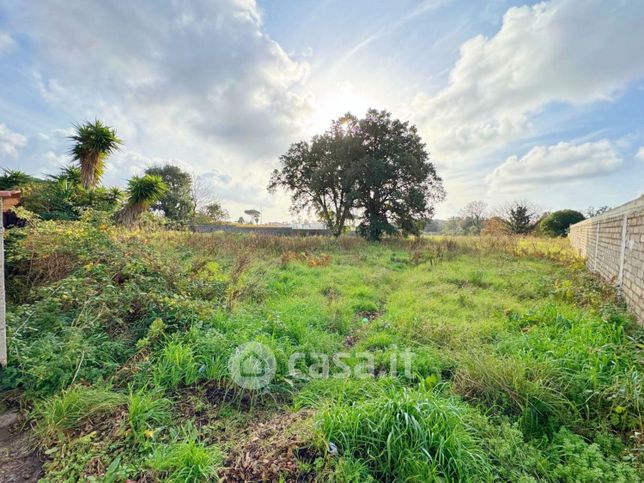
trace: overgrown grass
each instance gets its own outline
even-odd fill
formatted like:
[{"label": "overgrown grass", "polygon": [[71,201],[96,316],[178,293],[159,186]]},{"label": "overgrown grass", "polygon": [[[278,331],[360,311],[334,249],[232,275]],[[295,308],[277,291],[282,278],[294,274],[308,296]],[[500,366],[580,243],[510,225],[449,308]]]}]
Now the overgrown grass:
[{"label": "overgrown grass", "polygon": [[[78,222],[46,222],[10,231],[7,242],[9,367],[0,374],[1,389],[20,395],[33,416],[44,449],[48,452],[48,477],[53,480],[72,479],[204,481],[233,475],[246,451],[257,461],[275,461],[285,479],[336,481],[634,481],[641,466],[642,424],[642,329],[635,326],[609,287],[586,273],[565,240],[481,237],[394,239],[373,245],[357,238],[302,238],[169,232],[121,231],[99,216],[88,212]],[[227,361],[247,341],[265,344],[275,355],[275,377],[263,391],[243,390],[232,381]],[[331,364],[328,379],[309,378],[308,367],[340,352],[346,353],[346,366],[356,368],[365,352],[373,359],[373,375],[362,379],[338,377],[342,371]],[[297,438],[279,420],[291,421],[292,409],[307,413],[305,437]],[[397,375],[388,375],[393,354],[411,352],[410,374],[404,374],[402,360],[396,358]],[[249,433],[260,440],[288,439],[270,451],[247,438]],[[299,374],[290,373],[289,358],[301,352],[295,366]],[[338,451],[337,456],[327,454],[330,442]]]},{"label": "overgrown grass", "polygon": [[127,399],[128,421],[128,426],[135,441],[139,443],[144,442],[153,438],[156,431],[162,428],[169,423],[171,416],[171,401],[158,393],[158,391],[151,391],[144,389],[140,389],[136,391],[131,390]]},{"label": "overgrown grass", "polygon": [[351,405],[337,405],[326,411],[321,418],[321,427],[330,442],[334,443],[342,453],[367,465],[372,475],[381,481],[482,481],[490,476],[489,463],[473,430],[467,423],[465,408],[450,399],[444,399],[423,390],[417,391],[403,390],[390,392],[387,396],[368,400]]},{"label": "overgrown grass", "polygon": [[85,422],[93,418],[106,416],[118,406],[124,402],[123,396],[110,390],[96,387],[89,387],[75,386],[49,399],[36,403],[34,410],[34,415],[38,421],[36,432],[43,438],[47,440],[64,439],[66,431],[77,428],[80,423]]},{"label": "overgrown grass", "polygon": [[217,470],[223,459],[222,455],[216,447],[209,447],[199,442],[193,430],[180,431],[170,442],[156,446],[148,461],[149,468],[163,477],[164,481],[180,483],[196,483],[206,481],[218,481]]}]

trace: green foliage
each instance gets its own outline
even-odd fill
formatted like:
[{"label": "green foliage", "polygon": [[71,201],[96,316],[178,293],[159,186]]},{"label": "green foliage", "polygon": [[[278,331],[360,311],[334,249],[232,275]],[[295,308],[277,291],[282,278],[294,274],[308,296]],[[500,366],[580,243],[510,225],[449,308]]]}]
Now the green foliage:
[{"label": "green foliage", "polygon": [[79,424],[87,420],[108,414],[125,401],[123,396],[110,390],[93,387],[75,386],[63,391],[57,395],[39,402],[35,406],[33,412],[38,419],[36,431],[40,437],[47,439],[64,439],[65,431],[77,428]]},{"label": "green foliage", "polygon": [[360,155],[360,140],[357,134],[359,121],[353,116],[348,114],[332,122],[330,129],[321,135],[313,137],[310,142],[299,142],[291,145],[288,151],[280,157],[282,168],[273,172],[269,186],[270,192],[280,187],[290,191],[293,208],[297,211],[312,208],[326,224],[336,237],[343,232],[345,224],[352,216],[351,212],[354,207],[353,198],[356,183],[353,164]]},{"label": "green foliage", "polygon": [[365,462],[344,457],[340,457],[334,465],[332,471],[324,475],[324,481],[335,483],[375,483],[376,481],[369,473],[369,468]]},{"label": "green foliage", "polygon": [[191,219],[194,213],[195,202],[192,192],[192,185],[193,181],[191,175],[174,165],[166,164],[167,165],[150,167],[145,170],[145,175],[159,176],[168,188],[164,195],[152,204],[153,209],[162,211],[167,218],[174,221],[186,223]]},{"label": "green foliage", "polygon": [[179,341],[170,341],[162,350],[160,355],[154,366],[154,380],[155,384],[163,387],[176,388],[180,384],[189,385],[197,381],[199,377],[198,365],[191,347]]},{"label": "green foliage", "polygon": [[433,204],[443,198],[444,194],[441,181],[414,126],[391,118],[391,113],[370,109],[362,120],[348,114],[333,122],[329,130],[322,135],[313,137],[310,143],[300,142],[292,145],[287,153],[281,157],[282,169],[274,171],[269,186],[269,191],[280,187],[291,191],[294,210],[300,211],[312,207],[336,237],[341,234],[347,221],[353,218],[355,213],[362,214],[357,233],[370,240],[380,240],[383,235],[401,232],[405,234],[418,234],[425,221],[433,215]]},{"label": "green foliage", "polygon": [[567,482],[585,482],[589,483],[600,481],[631,482],[640,481],[635,469],[613,458],[606,458],[597,444],[588,444],[579,436],[564,428],[554,437],[548,449],[548,455],[551,467],[550,472],[552,480]]},{"label": "green foliage", "polygon": [[136,442],[141,443],[153,438],[156,430],[170,421],[171,413],[171,401],[162,396],[158,391],[143,389],[135,390],[131,389],[127,399],[128,423],[132,436]]},{"label": "green foliage", "polygon": [[69,152],[77,163],[78,162],[80,169],[80,181],[83,188],[88,189],[98,186],[105,169],[105,160],[109,155],[118,150],[122,142],[117,136],[115,130],[105,125],[100,120],[95,120],[94,123],[88,122],[74,126],[76,133],[69,137],[75,143]]},{"label": "green foliage", "polygon": [[220,222],[226,220],[229,216],[228,212],[218,201],[214,201],[199,210],[199,215],[207,217],[209,223],[216,222]]},{"label": "green foliage", "polygon": [[23,189],[22,203],[25,208],[34,213],[44,220],[75,220],[79,219],[83,211],[88,209],[112,213],[120,203],[122,195],[119,189],[115,188],[96,187],[89,189],[85,189],[80,182],[80,169],[74,166],[66,166],[58,174],[49,176],[48,180],[38,180]]},{"label": "green foliage", "polygon": [[132,177],[128,182],[127,195],[127,200],[125,205],[118,215],[118,220],[123,224],[127,226],[132,226],[138,221],[142,214],[159,201],[170,191],[161,176],[147,174],[141,177],[137,176]]},{"label": "green foliage", "polygon": [[[33,404],[40,442],[49,457],[46,481],[173,479],[231,478],[232,467],[219,468],[220,452],[205,445],[212,441],[234,455],[249,448],[239,434],[261,435],[251,448],[274,447],[257,458],[260,470],[264,459],[293,462],[283,479],[333,481],[573,481],[576,475],[587,480],[632,481],[642,420],[641,332],[615,303],[611,288],[584,274],[565,240],[482,237],[391,239],[373,245],[357,238],[287,238],[126,230],[113,224],[109,213],[86,210],[71,222],[37,220],[7,232],[7,266],[9,367],[0,373],[2,389],[19,389],[27,405]],[[229,376],[228,360],[239,346],[251,340],[266,345],[276,356],[276,377],[264,391],[249,391],[236,386]],[[374,359],[375,377],[340,379],[342,371],[331,362],[329,379],[309,379],[289,372],[289,358],[298,351],[305,354],[294,366],[303,373],[323,355],[347,352],[346,364],[355,368],[363,351]],[[387,376],[392,356],[408,349],[413,353],[410,379],[402,374],[401,358],[395,362],[399,375]],[[179,429],[194,417],[199,426],[183,432]],[[327,455],[329,441],[339,449],[338,457]],[[310,422],[319,419],[318,433]]]},{"label": "green foliage", "polygon": [[515,202],[506,208],[505,222],[511,234],[518,235],[524,235],[529,233],[533,228],[533,222],[537,215],[535,209],[524,202]]},{"label": "green foliage", "polygon": [[[622,314],[607,312],[604,318],[569,309],[563,309],[554,305],[548,305],[541,310],[528,313],[519,319],[517,323],[530,329],[508,338],[498,345],[502,352],[516,354],[526,364],[548,367],[557,391],[565,396],[583,417],[589,419],[606,418],[618,428],[636,430],[641,426],[642,416],[641,371],[637,358],[638,349],[636,343],[625,334],[630,322]],[[615,410],[618,406],[621,417],[615,418]]]},{"label": "green foliage", "polygon": [[378,480],[395,481],[428,481],[439,480],[478,481],[485,480],[490,475],[490,465],[474,432],[467,422],[467,410],[453,400],[445,399],[422,390],[416,391],[405,390],[391,393],[388,397],[374,399],[345,406],[336,406],[322,413],[321,428],[328,440],[336,445],[343,455],[362,461],[369,466],[371,474]]},{"label": "green foliage", "polygon": [[361,235],[369,240],[379,240],[383,234],[390,234],[400,231],[404,234],[419,234],[417,220],[430,219],[434,211],[433,204],[444,197],[442,182],[431,162],[415,126],[391,118],[390,113],[371,109],[359,123],[361,144],[363,151],[356,164],[354,174],[357,184],[354,196],[354,207],[363,213],[357,231]]},{"label": "green foliage", "polygon": [[19,189],[39,181],[38,179],[33,177],[22,171],[10,169],[2,168],[3,174],[0,178],[0,190],[6,190]]},{"label": "green foliage", "polygon": [[218,481],[217,471],[223,460],[222,455],[218,449],[212,446],[208,447],[199,442],[193,430],[187,430],[181,435],[177,435],[170,443],[158,445],[148,460],[148,466],[163,477],[163,481],[182,483],[196,483],[206,481]]},{"label": "green foliage", "polygon": [[541,220],[540,224],[540,228],[543,233],[551,237],[565,236],[568,232],[570,225],[583,221],[585,218],[583,214],[577,211],[568,209],[553,212]]}]

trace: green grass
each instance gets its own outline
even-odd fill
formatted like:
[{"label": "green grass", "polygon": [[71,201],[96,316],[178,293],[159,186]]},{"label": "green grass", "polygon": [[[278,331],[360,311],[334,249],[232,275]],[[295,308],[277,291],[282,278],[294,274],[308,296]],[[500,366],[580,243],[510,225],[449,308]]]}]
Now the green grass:
[{"label": "green grass", "polygon": [[75,386],[35,405],[34,414],[38,421],[36,432],[43,438],[49,440],[63,440],[66,431],[77,428],[79,424],[93,418],[104,417],[113,411],[125,401],[122,395],[106,389]]},{"label": "green grass", "polygon": [[217,448],[206,446],[198,441],[193,431],[187,431],[182,438],[178,437],[167,443],[156,446],[147,461],[148,467],[159,475],[163,481],[181,483],[196,483],[206,481],[218,481],[217,470],[223,459],[222,455]]},{"label": "green grass", "polygon": [[128,425],[134,440],[140,443],[145,441],[154,437],[156,431],[167,425],[171,417],[171,408],[172,402],[156,392],[141,389],[136,391],[131,390],[127,399],[128,421]]},{"label": "green grass", "polygon": [[[229,476],[222,459],[248,450],[250,434],[275,446],[256,458],[292,462],[283,478],[326,481],[635,481],[635,472],[641,468],[642,420],[642,328],[635,326],[610,288],[586,273],[564,240],[461,238],[389,240],[373,245],[359,239],[289,238],[167,232],[125,232],[87,214],[79,222],[48,222],[10,231],[7,242],[9,367],[0,374],[0,387],[30,407],[43,450],[48,451],[50,479],[101,478],[106,467],[120,479],[158,478],[174,481],[204,481]],[[243,390],[232,381],[227,362],[238,346],[253,341],[269,347],[276,357],[276,375],[262,391]],[[289,357],[304,352],[295,367],[306,374],[307,365],[343,351],[347,368],[360,366],[362,352],[373,359],[374,377],[342,379],[342,369],[331,362],[328,379],[310,379],[289,374]],[[295,413],[306,413],[306,432],[278,425]],[[394,354],[413,352],[408,375],[400,358],[395,360],[396,376],[387,375]],[[274,440],[291,434],[284,451]],[[337,457],[326,454],[329,442],[339,449]],[[73,473],[64,470],[73,461]]]},{"label": "green grass", "polygon": [[321,416],[321,428],[329,441],[334,443],[344,455],[363,462],[370,468],[372,475],[381,481],[483,481],[490,475],[489,463],[473,430],[467,423],[466,409],[454,401],[442,398],[428,392],[404,390],[391,392],[385,396],[371,399],[354,404],[333,406]]}]

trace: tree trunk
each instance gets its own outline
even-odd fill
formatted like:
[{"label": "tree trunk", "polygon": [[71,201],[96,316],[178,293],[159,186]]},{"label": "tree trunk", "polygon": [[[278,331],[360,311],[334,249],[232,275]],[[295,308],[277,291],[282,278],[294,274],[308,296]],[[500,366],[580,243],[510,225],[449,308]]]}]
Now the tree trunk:
[{"label": "tree trunk", "polygon": [[82,186],[86,189],[91,189],[97,184],[96,173],[100,159],[100,153],[96,152],[91,152],[93,153],[88,154],[85,158],[80,160],[80,178]]}]

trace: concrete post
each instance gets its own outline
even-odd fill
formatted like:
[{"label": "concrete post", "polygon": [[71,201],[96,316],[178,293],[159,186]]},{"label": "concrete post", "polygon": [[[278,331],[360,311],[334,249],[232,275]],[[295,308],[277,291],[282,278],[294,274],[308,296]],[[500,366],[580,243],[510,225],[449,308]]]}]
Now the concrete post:
[{"label": "concrete post", "polygon": [[627,226],[628,212],[623,215],[622,231],[621,236],[620,258],[619,261],[619,269],[617,281],[617,287],[620,292],[622,287],[623,279],[623,274],[625,253],[627,230]]},{"label": "concrete post", "polygon": [[601,221],[598,220],[597,223],[596,234],[595,249],[593,265],[593,272],[596,272],[597,268],[598,248],[600,227]]},{"label": "concrete post", "polygon": [[3,368],[7,366],[7,356],[6,333],[6,318],[5,295],[4,264],[4,220],[3,199],[0,195],[0,276],[0,366]]}]

